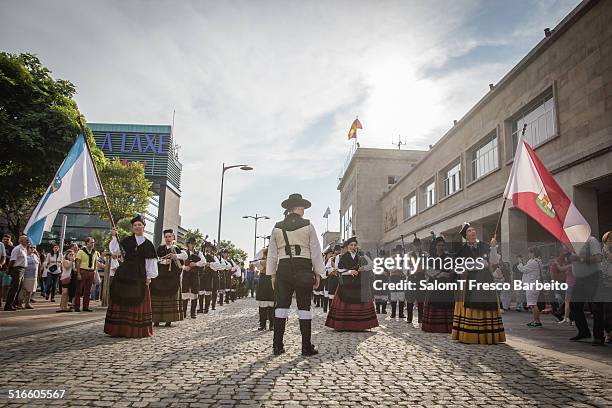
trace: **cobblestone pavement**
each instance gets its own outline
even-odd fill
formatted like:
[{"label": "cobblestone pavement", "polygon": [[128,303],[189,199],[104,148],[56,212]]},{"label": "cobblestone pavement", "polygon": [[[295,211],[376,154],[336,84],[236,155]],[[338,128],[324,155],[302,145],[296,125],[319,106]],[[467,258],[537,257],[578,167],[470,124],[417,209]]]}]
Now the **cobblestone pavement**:
[{"label": "cobblestone pavement", "polygon": [[[313,340],[321,352],[317,357],[305,358],[300,355],[300,341],[296,314],[291,315],[285,342],[287,353],[277,358],[271,355],[271,332],[257,332],[257,310],[255,301],[245,299],[221,308],[209,315],[198,315],[197,319],[177,323],[174,328],[156,328],[154,337],[147,339],[112,339],[103,334],[101,321],[61,329],[57,331],[4,340],[0,352],[0,405],[20,406],[111,406],[115,407],[208,406],[333,406],[337,407],[384,406],[409,406],[440,407],[444,406],[497,407],[560,406],[565,407],[612,406],[612,377],[508,346],[472,346],[456,344],[446,335],[424,333],[400,321],[383,320],[379,328],[367,333],[339,333],[323,327],[324,317],[319,308],[315,319]],[[8,389],[66,389],[65,398],[60,400],[7,400]]]}]

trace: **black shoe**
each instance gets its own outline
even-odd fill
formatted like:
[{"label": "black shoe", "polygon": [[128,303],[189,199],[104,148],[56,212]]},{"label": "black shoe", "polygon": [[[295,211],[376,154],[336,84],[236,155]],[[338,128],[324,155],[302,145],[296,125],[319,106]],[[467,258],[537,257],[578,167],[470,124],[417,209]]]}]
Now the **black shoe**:
[{"label": "black shoe", "polygon": [[261,326],[256,330],[261,331],[262,331],[266,330],[266,328],[264,325],[263,327]]},{"label": "black shoe", "polygon": [[580,333],[575,336],[569,339],[569,340],[574,341],[576,341],[584,339],[591,338],[591,334],[589,333]]},{"label": "black shoe", "polygon": [[285,353],[285,351],[284,347],[278,348],[274,347],[273,350],[273,354],[276,356],[278,356]]},{"label": "black shoe", "polygon": [[306,348],[307,349],[302,348],[302,355],[305,356],[313,356],[319,354],[319,352],[311,343],[310,347]]},{"label": "black shoe", "polygon": [[13,307],[6,307],[5,306],[4,311],[16,311],[17,309]]},{"label": "black shoe", "polygon": [[200,309],[198,309],[197,312],[199,314],[204,313],[204,310]]},{"label": "black shoe", "polygon": [[50,302],[55,302],[55,300],[56,299],[52,298],[51,297]]},{"label": "black shoe", "polygon": [[165,325],[165,327],[171,327],[171,322],[166,322]]},{"label": "black shoe", "polygon": [[604,340],[602,339],[593,339],[592,344],[592,346],[604,346]]},{"label": "black shoe", "polygon": [[84,308],[83,311],[86,312],[93,312],[93,310],[88,308]]},{"label": "black shoe", "polygon": [[81,311],[80,308],[74,308],[73,310],[76,312],[80,312]]},{"label": "black shoe", "polygon": [[197,314],[192,314],[189,316],[193,319],[196,319],[197,318]]},{"label": "black shoe", "polygon": [[159,327],[159,322],[154,322],[154,327]]}]

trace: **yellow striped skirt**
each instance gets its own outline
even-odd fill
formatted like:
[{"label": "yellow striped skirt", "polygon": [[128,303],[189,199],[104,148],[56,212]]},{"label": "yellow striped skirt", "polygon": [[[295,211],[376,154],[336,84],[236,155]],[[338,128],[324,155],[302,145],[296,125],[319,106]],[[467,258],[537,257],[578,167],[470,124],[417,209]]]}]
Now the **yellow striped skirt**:
[{"label": "yellow striped skirt", "polygon": [[464,307],[464,292],[460,290],[455,303],[452,330],[452,339],[467,344],[496,344],[501,342],[505,342],[505,333],[498,303],[497,310],[484,310]]}]

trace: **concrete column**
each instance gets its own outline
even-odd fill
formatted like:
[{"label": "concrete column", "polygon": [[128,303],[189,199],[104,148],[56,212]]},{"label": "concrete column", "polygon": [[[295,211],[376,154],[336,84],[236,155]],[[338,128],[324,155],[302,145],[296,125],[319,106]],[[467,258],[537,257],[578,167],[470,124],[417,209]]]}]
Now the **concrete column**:
[{"label": "concrete column", "polygon": [[502,218],[501,224],[502,250],[503,258],[512,264],[516,256],[520,254],[526,259],[528,246],[529,246],[527,228],[527,216],[519,210],[514,208],[508,208]]},{"label": "concrete column", "polygon": [[580,212],[585,218],[591,227],[591,236],[600,237],[598,217],[598,199],[596,190],[594,188],[582,187],[573,187],[573,201]]}]

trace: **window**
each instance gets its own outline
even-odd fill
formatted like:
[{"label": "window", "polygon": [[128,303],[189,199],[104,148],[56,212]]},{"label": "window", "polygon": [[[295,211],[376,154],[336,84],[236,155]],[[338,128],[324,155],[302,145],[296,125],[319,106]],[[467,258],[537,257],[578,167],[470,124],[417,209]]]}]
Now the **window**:
[{"label": "window", "polygon": [[453,194],[461,189],[461,163],[459,162],[444,172],[443,188],[445,197]]},{"label": "window", "polygon": [[493,134],[485,139],[485,142],[478,148],[473,151],[471,155],[472,159],[471,161],[472,167],[472,180],[475,180],[485,175],[498,168],[499,164],[498,147],[498,142],[496,132],[493,132]]},{"label": "window", "polygon": [[428,208],[434,205],[435,203],[435,182],[432,182],[426,186],[426,190],[425,191],[426,195],[425,200],[426,204],[426,208]]},{"label": "window", "polygon": [[532,146],[536,146],[553,137],[556,135],[555,110],[553,95],[549,93],[545,96],[538,99],[525,111],[519,114],[519,118],[512,121],[511,126],[513,147],[512,152],[513,158],[515,153],[517,144],[524,125],[527,124],[525,135],[525,140]]},{"label": "window", "polygon": [[407,219],[416,215],[417,211],[417,207],[416,194],[414,194],[414,193],[410,195],[405,197],[403,201],[403,219]]}]

